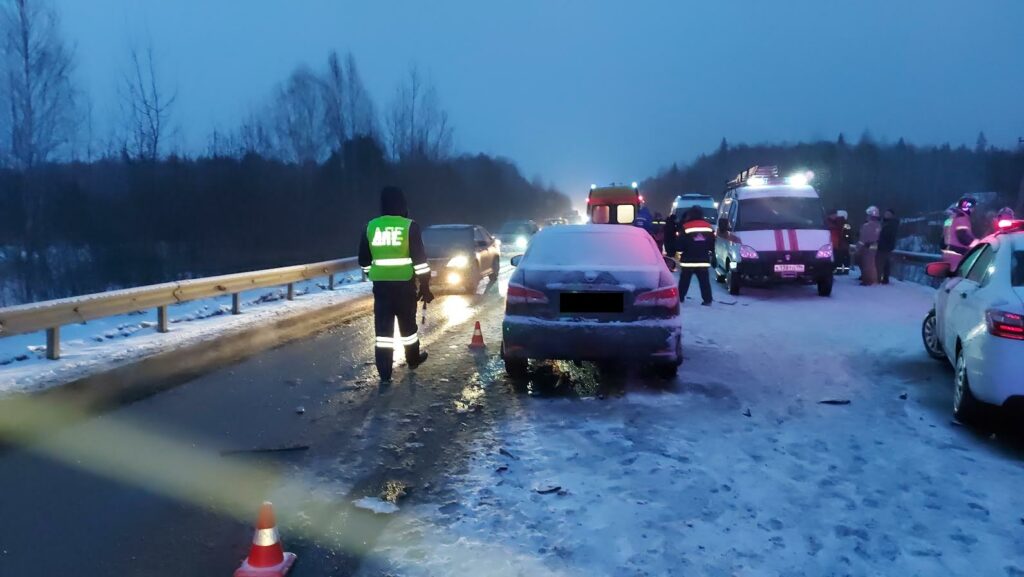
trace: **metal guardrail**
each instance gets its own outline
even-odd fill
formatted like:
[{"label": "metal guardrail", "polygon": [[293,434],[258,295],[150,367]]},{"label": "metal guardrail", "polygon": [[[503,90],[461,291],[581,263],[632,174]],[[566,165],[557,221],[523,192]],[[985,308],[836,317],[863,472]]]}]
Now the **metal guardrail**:
[{"label": "metal guardrail", "polygon": [[66,325],[153,308],[157,309],[157,331],[168,332],[168,305],[232,294],[232,314],[241,314],[240,292],[276,286],[287,286],[287,300],[294,300],[294,283],[328,276],[331,291],[335,286],[335,275],[359,269],[356,256],[343,259],[173,282],[0,308],[0,338],[45,330],[47,334],[47,359],[60,358],[60,328]]},{"label": "metal guardrail", "polygon": [[942,260],[942,254],[922,253],[909,251],[895,250],[892,254],[892,272],[894,277],[904,281],[909,281],[930,286],[937,286],[937,280],[925,274],[925,265]]}]

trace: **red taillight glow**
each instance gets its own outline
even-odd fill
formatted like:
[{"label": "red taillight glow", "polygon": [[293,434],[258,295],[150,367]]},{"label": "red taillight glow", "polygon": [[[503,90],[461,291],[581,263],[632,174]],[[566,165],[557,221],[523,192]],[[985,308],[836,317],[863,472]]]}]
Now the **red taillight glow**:
[{"label": "red taillight glow", "polygon": [[1014,221],[1006,219],[1003,219],[998,221],[998,228],[1002,229],[1006,229],[1012,227],[1014,223]]},{"label": "red taillight glow", "polygon": [[1018,314],[995,310],[990,310],[986,312],[986,322],[989,333],[995,336],[1017,340],[1024,340],[1024,316]]},{"label": "red taillight glow", "polygon": [[509,304],[546,304],[549,302],[547,298],[542,292],[519,285],[510,283],[507,290],[506,299]]},{"label": "red taillight glow", "polygon": [[679,296],[678,287],[671,286],[639,294],[634,301],[634,306],[644,306],[672,308],[677,308],[679,305]]}]

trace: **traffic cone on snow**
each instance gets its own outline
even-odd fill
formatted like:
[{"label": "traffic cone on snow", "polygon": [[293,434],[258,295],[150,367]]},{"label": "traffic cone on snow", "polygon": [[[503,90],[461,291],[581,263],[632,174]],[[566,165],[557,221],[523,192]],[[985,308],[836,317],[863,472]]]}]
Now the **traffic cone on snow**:
[{"label": "traffic cone on snow", "polygon": [[282,577],[287,574],[297,557],[292,553],[284,552],[278,534],[272,505],[269,501],[263,503],[260,509],[255,532],[249,555],[235,572],[233,577]]},{"label": "traffic cone on snow", "polygon": [[472,349],[481,349],[485,348],[485,344],[483,339],[480,322],[476,320],[473,334],[469,348]]}]

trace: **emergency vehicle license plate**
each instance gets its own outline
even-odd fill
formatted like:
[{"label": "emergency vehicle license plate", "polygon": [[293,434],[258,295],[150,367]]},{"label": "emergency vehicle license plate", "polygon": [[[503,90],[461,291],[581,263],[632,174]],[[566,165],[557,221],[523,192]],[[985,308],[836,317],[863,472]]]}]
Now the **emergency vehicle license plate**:
[{"label": "emergency vehicle license plate", "polygon": [[805,265],[801,264],[774,264],[774,271],[777,273],[801,273],[805,272]]}]

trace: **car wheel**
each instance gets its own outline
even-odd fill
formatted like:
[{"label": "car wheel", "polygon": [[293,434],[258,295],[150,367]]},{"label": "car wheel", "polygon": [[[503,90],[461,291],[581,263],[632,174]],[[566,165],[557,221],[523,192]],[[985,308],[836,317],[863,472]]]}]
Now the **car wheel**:
[{"label": "car wheel", "polygon": [[500,270],[500,259],[496,256],[493,261],[492,270],[489,276],[489,280],[493,283],[498,281]]},{"label": "car wheel", "polygon": [[715,275],[715,278],[718,283],[724,283],[726,279],[725,275],[721,272],[722,270],[719,265],[716,257],[713,267]]},{"label": "car wheel", "polygon": [[832,275],[830,275],[821,279],[817,283],[817,287],[818,295],[824,297],[830,296],[832,291],[834,280]]},{"label": "car wheel", "polygon": [[677,338],[676,343],[676,357],[673,361],[656,363],[653,368],[656,375],[660,378],[668,380],[677,377],[678,370],[683,361],[681,338]]},{"label": "car wheel", "polygon": [[[740,293],[740,276],[737,269],[728,268],[726,275],[726,282],[729,294],[737,297]],[[727,263],[727,267],[732,263]]]},{"label": "car wheel", "polygon": [[464,289],[464,293],[471,295],[476,293],[481,279],[481,275],[479,265],[475,263],[472,267],[468,275]]},{"label": "car wheel", "polygon": [[502,341],[501,349],[501,353],[507,375],[513,379],[518,380],[526,379],[528,375],[528,359],[524,358],[515,358],[509,357],[504,354],[504,344]]},{"label": "car wheel", "polygon": [[983,416],[985,405],[976,398],[971,391],[967,372],[966,361],[962,350],[957,353],[954,386],[954,417],[959,421],[966,424],[978,424]]},{"label": "car wheel", "polygon": [[925,349],[929,356],[935,359],[941,360],[947,358],[937,332],[937,317],[934,309],[932,309],[925,318],[922,325],[922,337]]}]

